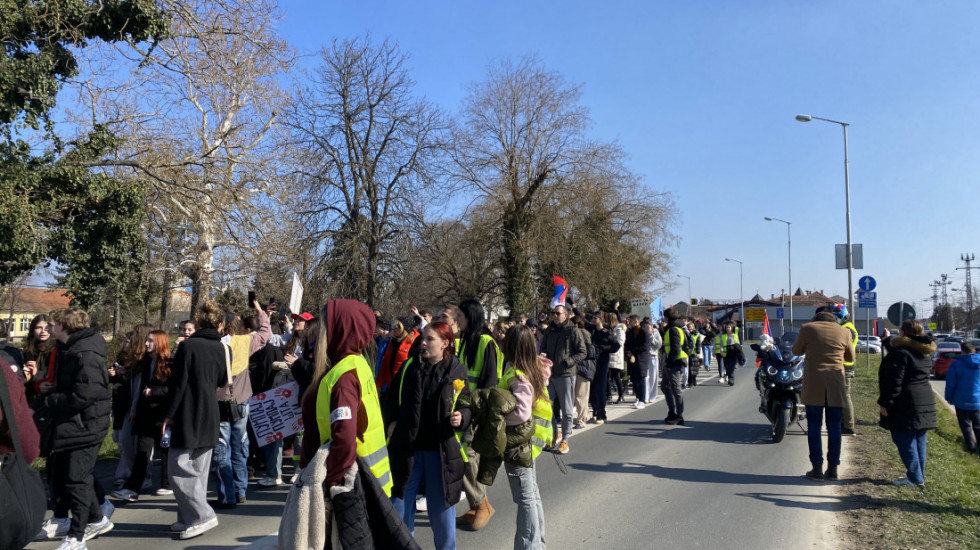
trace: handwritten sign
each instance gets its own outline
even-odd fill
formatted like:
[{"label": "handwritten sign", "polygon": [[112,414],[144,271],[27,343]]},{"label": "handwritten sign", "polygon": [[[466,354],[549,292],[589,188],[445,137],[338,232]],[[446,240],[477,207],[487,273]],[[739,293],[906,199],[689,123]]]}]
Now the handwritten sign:
[{"label": "handwritten sign", "polygon": [[259,447],[264,446],[303,430],[303,422],[299,398],[299,385],[295,381],[253,396],[249,401],[249,419],[252,425]]}]

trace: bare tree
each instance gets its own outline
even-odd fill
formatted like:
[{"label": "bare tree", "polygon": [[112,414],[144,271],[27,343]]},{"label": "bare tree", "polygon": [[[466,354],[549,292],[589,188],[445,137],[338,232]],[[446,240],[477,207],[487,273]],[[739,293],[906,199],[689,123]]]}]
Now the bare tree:
[{"label": "bare tree", "polygon": [[292,53],[275,29],[280,12],[275,0],[239,1],[235,0],[197,1],[160,0],[160,5],[170,21],[170,36],[144,49],[133,43],[117,52],[141,61],[139,69],[121,77],[111,71],[100,74],[81,91],[88,95],[94,121],[105,122],[126,141],[115,157],[98,163],[122,174],[127,168],[150,182],[148,211],[150,227],[169,254],[170,269],[192,281],[193,303],[211,295],[216,275],[226,282],[234,278],[250,278],[242,266],[249,263],[264,228],[258,221],[274,202],[278,181],[271,131],[283,100],[278,80],[289,69]]},{"label": "bare tree", "polygon": [[[454,176],[485,197],[484,205],[495,205],[499,215],[500,255],[506,302],[513,314],[530,311],[535,289],[532,279],[534,269],[540,270],[558,266],[546,257],[536,257],[534,252],[542,250],[534,244],[552,231],[570,238],[570,230],[561,231],[558,206],[569,204],[568,193],[578,193],[594,203],[594,212],[624,239],[638,238],[645,229],[663,226],[664,218],[651,224],[632,224],[640,212],[630,212],[632,201],[620,196],[611,201],[602,194],[612,186],[626,184],[633,192],[640,192],[636,177],[624,168],[622,152],[618,145],[594,142],[585,133],[591,122],[586,109],[580,104],[581,87],[569,83],[560,74],[546,70],[536,58],[524,58],[517,62],[506,61],[490,67],[487,79],[473,86],[463,104],[461,119],[453,131]],[[573,262],[590,262],[594,268],[602,255],[568,255]],[[670,201],[662,195],[651,203],[659,207],[648,214],[662,215]],[[567,242],[547,239],[559,256],[567,252]],[[602,185],[587,195],[588,185]]]},{"label": "bare tree", "polygon": [[375,45],[368,37],[336,41],[320,52],[321,64],[304,79],[308,83],[297,92],[284,124],[288,129],[291,149],[296,152],[297,179],[307,206],[304,212],[311,239],[324,259],[316,271],[336,285],[332,292],[375,304],[391,282],[383,280],[385,265],[402,260],[393,254],[396,237],[412,223],[411,203],[426,200],[433,160],[439,154],[443,117],[432,105],[412,94],[414,85],[405,66],[406,56],[389,40]]}]

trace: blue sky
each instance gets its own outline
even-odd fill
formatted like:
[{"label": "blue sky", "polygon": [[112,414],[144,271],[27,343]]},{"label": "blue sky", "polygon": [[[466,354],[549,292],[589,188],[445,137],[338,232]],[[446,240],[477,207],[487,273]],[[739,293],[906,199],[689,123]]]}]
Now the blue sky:
[{"label": "blue sky", "polygon": [[[846,295],[846,271],[834,269],[834,244],[845,242],[842,127],[824,122],[799,123],[793,116],[807,114],[848,122],[853,243],[863,243],[865,270],[855,272],[854,287],[862,274],[876,277],[881,307],[903,299],[931,312],[929,283],[948,272],[955,289],[965,286],[960,253],[979,252],[977,123],[980,76],[978,69],[980,3],[885,1],[840,2],[710,1],[493,1],[442,0],[333,2],[283,0],[283,36],[302,52],[311,52],[334,39],[370,34],[376,39],[392,38],[410,57],[408,67],[417,82],[417,91],[451,114],[456,112],[469,84],[483,79],[489,61],[529,54],[539,55],[545,66],[584,86],[583,102],[594,117],[593,137],[620,142],[631,158],[629,163],[651,189],[672,191],[678,209],[673,273],[691,276],[693,296],[717,299],[739,298],[739,268],[724,257],[744,260],[744,294],[777,294],[787,286],[786,225],[763,220],[766,215],[793,222],[793,286]],[[687,280],[671,276],[668,303],[687,298]],[[950,290],[951,300],[965,297]]]}]

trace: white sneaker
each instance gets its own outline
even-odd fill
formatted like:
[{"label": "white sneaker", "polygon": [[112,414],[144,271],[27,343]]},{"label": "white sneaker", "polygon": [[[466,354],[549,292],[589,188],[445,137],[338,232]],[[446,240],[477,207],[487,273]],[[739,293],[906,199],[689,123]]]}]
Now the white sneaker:
[{"label": "white sneaker", "polygon": [[65,537],[63,541],[55,550],[87,550],[87,546],[84,540],[80,541],[74,537]]},{"label": "white sneaker", "polygon": [[427,511],[427,502],[425,496],[418,496],[416,499],[416,511]]},{"label": "white sneaker", "polygon": [[51,517],[44,521],[39,532],[34,539],[35,541],[54,540],[66,537],[70,529],[70,518],[59,518]]},{"label": "white sneaker", "polygon": [[200,535],[213,528],[218,526],[218,519],[216,515],[214,517],[199,523],[190,526],[179,534],[179,539],[182,540],[193,538]]},{"label": "white sneaker", "polygon": [[111,519],[112,516],[115,510],[115,506],[106,498],[100,506],[102,512],[105,517]]},{"label": "white sneaker", "polygon": [[173,495],[174,493],[172,489],[161,487],[156,490],[154,494],[157,496],[166,496]]},{"label": "white sneaker", "polygon": [[258,485],[265,487],[273,487],[281,485],[283,483],[281,478],[264,477],[258,481]]},{"label": "white sneaker", "polygon": [[642,401],[637,401],[633,404],[632,408],[635,409],[642,409],[645,407],[645,403]]},{"label": "white sneaker", "polygon": [[114,525],[107,516],[104,516],[101,521],[94,523],[90,523],[86,525],[83,542],[92,539],[113,529]]}]

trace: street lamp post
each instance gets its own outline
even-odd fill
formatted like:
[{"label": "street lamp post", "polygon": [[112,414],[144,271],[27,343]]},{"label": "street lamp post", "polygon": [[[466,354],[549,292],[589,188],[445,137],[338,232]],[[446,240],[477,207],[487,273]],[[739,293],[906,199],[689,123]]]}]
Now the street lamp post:
[{"label": "street lamp post", "polygon": [[690,306],[693,298],[693,296],[691,290],[691,277],[689,276],[682,275],[678,274],[677,276],[681,278],[686,278],[688,282],[689,292],[689,298],[688,303]]},{"label": "street lamp post", "polygon": [[[740,323],[745,327],[744,310],[743,280],[743,262],[739,260],[735,259],[725,258],[725,261],[733,262],[737,262],[739,264],[740,278]],[[740,342],[746,335],[744,334],[740,336]]]},{"label": "street lamp post", "polygon": [[796,120],[802,122],[808,122],[812,120],[820,120],[841,125],[843,129],[844,145],[845,191],[846,207],[846,258],[848,282],[848,309],[851,315],[855,315],[854,302],[854,295],[852,278],[853,272],[851,230],[851,219],[849,193],[849,171],[847,137],[847,128],[850,123],[808,115],[796,115]]},{"label": "street lamp post", "polygon": [[789,306],[790,326],[790,330],[793,331],[793,322],[794,318],[793,309],[793,296],[792,281],[791,258],[791,222],[777,218],[771,217],[765,217],[765,220],[770,221],[777,221],[786,224],[787,228],[788,260],[789,287]]}]

